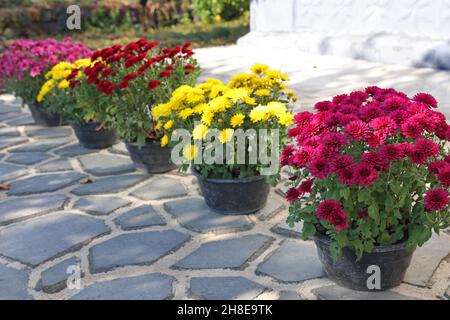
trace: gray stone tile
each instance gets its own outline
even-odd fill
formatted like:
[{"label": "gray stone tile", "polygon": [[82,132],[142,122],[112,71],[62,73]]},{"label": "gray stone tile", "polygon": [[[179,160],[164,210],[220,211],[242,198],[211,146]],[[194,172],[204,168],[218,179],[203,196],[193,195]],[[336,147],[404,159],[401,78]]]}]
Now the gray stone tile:
[{"label": "gray stone tile", "polygon": [[74,207],[75,209],[79,209],[91,214],[96,215],[107,215],[116,210],[125,206],[129,205],[130,203],[129,201],[118,197],[108,196],[89,196],[80,199],[75,202]]},{"label": "gray stone tile", "polygon": [[264,235],[257,234],[255,235],[250,235],[238,238],[215,241],[208,242],[201,245],[200,247],[190,254],[176,263],[172,268],[181,269],[231,269],[242,270],[246,268],[249,262],[261,254],[266,249],[270,246],[274,239]]},{"label": "gray stone tile", "polygon": [[15,127],[0,127],[0,137],[8,136],[13,137],[21,136],[20,135],[18,131]]},{"label": "gray stone tile", "polygon": [[0,108],[0,114],[11,113],[21,113],[22,111],[22,110],[21,106],[17,104],[7,103],[1,103]]},{"label": "gray stone tile", "polygon": [[21,116],[22,114],[23,113],[13,112],[10,112],[6,113],[0,114],[0,121],[4,121],[16,118]]},{"label": "gray stone tile", "polygon": [[123,142],[119,142],[121,143],[116,144],[110,148],[108,150],[112,153],[124,155],[129,155],[129,153],[124,143]]},{"label": "gray stone tile", "polygon": [[0,150],[6,148],[10,147],[24,143],[28,141],[28,139],[24,137],[2,137],[0,140]]},{"label": "gray stone tile", "polygon": [[9,156],[5,161],[9,162],[9,163],[25,165],[33,165],[41,162],[50,158],[50,156],[44,152],[20,152],[18,153],[14,153]]},{"label": "gray stone tile", "polygon": [[131,233],[123,234],[105,241],[90,248],[89,253],[90,269],[92,273],[106,272],[114,269],[120,267],[135,265],[150,265],[160,258],[170,253],[175,251],[191,238],[189,236],[174,230],[166,230],[162,231],[158,231]]},{"label": "gray stone tile", "polygon": [[73,167],[68,159],[57,159],[45,163],[41,165],[40,165],[35,169],[39,172],[46,173],[58,172],[63,171],[69,171],[73,170]]},{"label": "gray stone tile", "polygon": [[72,133],[72,131],[70,127],[64,127],[62,126],[54,127],[28,126],[30,127],[25,128],[25,132],[28,137],[36,138],[40,139],[59,138],[70,136]]},{"label": "gray stone tile", "polygon": [[302,236],[303,223],[301,222],[297,224],[296,224],[294,228],[292,228],[284,221],[280,223],[271,228],[272,233],[273,232],[281,235],[287,237],[300,239]]},{"label": "gray stone tile", "polygon": [[142,186],[130,193],[130,195],[142,200],[157,200],[176,197],[179,197],[187,195],[187,192],[180,180],[166,176],[157,176],[150,179],[146,184]]},{"label": "gray stone tile", "polygon": [[72,190],[73,194],[81,196],[84,195],[105,194],[109,194],[118,192],[123,191],[146,179],[149,175],[141,174],[130,174],[126,175],[120,175],[102,178],[97,179],[95,182],[87,184],[82,185]]},{"label": "gray stone tile", "polygon": [[0,300],[33,300],[32,296],[27,291],[30,272],[26,269],[20,270],[15,269],[0,264]]},{"label": "gray stone tile", "polygon": [[304,300],[297,292],[293,291],[281,291],[278,300]]},{"label": "gray stone tile", "polygon": [[279,196],[271,192],[269,195],[266,206],[258,212],[255,214],[258,219],[262,221],[266,221],[271,219],[272,218],[282,210],[286,207],[284,202],[282,198]]},{"label": "gray stone tile", "polygon": [[28,172],[27,168],[10,164],[2,164],[4,163],[0,164],[0,182],[11,180],[20,177],[24,175]]},{"label": "gray stone tile", "polygon": [[190,280],[190,285],[188,291],[190,295],[197,299],[206,300],[251,300],[256,298],[265,291],[265,288],[261,285],[243,277],[195,277]]},{"label": "gray stone tile", "polygon": [[6,121],[7,124],[13,126],[18,126],[31,125],[35,123],[34,120],[31,115],[27,114],[26,114],[23,116],[10,120]]},{"label": "gray stone tile", "polygon": [[208,207],[203,199],[198,197],[189,198],[171,201],[164,204],[165,210],[170,214],[184,227],[192,231],[202,233],[213,233],[217,234],[232,233],[249,230],[253,227],[253,223],[245,216],[240,216],[224,215],[213,211]]},{"label": "gray stone tile", "polygon": [[450,253],[450,237],[444,233],[439,236],[434,234],[430,240],[423,246],[417,249],[414,253],[410,266],[407,271],[404,282],[423,287],[432,285],[429,282],[434,272],[438,267],[443,259],[447,257]]},{"label": "gray stone tile", "polygon": [[32,266],[36,266],[51,259],[76,250],[89,242],[93,239],[110,232],[110,229],[106,226],[104,222],[95,218],[73,213],[61,212],[38,218],[25,221],[21,223],[12,225],[5,228],[0,231],[0,254],[10,258]]},{"label": "gray stone tile", "polygon": [[73,139],[69,137],[70,138],[64,138],[52,139],[35,141],[9,150],[11,152],[45,152],[53,149],[68,143]]},{"label": "gray stone tile", "polygon": [[4,225],[9,224],[29,218],[51,212],[52,211],[63,209],[64,204],[68,199],[65,195],[58,195],[24,197],[15,199],[8,199],[0,202],[0,225]]},{"label": "gray stone tile", "polygon": [[38,175],[14,181],[10,183],[10,190],[8,191],[8,195],[21,195],[36,194],[56,191],[76,183],[86,175],[76,172],[70,172],[68,173]]},{"label": "gray stone tile", "polygon": [[321,263],[317,255],[315,246],[302,241],[286,240],[271,254],[257,267],[256,273],[260,275],[267,275],[281,282],[287,283],[294,282],[300,282],[321,277],[324,276]]},{"label": "gray stone tile", "polygon": [[69,267],[74,266],[79,266],[80,264],[79,260],[75,257],[71,257],[45,270],[41,273],[40,277],[36,286],[36,290],[45,292],[51,294],[61,291],[67,287],[67,280],[71,274],[68,270]]},{"label": "gray stone tile", "polygon": [[166,225],[165,219],[158,214],[154,208],[150,205],[143,205],[127,212],[114,219],[115,224],[119,226],[123,230],[135,230],[157,225]]},{"label": "gray stone tile", "polygon": [[312,293],[320,300],[418,300],[392,291],[376,292],[364,292],[356,291],[348,289],[335,285],[323,287],[317,288],[312,290]]},{"label": "gray stone tile", "polygon": [[93,155],[86,155],[79,158],[81,165],[87,172],[92,174],[96,176],[102,176],[120,174],[128,173],[134,171],[134,165],[132,161],[128,158],[118,156],[99,154]]},{"label": "gray stone tile", "polygon": [[76,144],[72,144],[61,148],[55,151],[55,155],[56,154],[63,157],[76,157],[81,155],[88,154],[96,152],[98,152],[98,150],[94,149],[89,149],[84,147],[77,143]]},{"label": "gray stone tile", "polygon": [[149,274],[139,276],[123,278],[95,283],[92,285],[85,288],[79,293],[73,296],[71,299],[76,300],[166,300],[173,297],[173,291],[172,286],[174,278],[170,276],[162,274]]}]

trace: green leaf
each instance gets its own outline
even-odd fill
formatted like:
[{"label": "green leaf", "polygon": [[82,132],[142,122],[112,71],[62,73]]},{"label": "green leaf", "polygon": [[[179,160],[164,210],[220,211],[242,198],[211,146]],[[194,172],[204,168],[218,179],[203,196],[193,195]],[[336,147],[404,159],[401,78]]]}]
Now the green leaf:
[{"label": "green leaf", "polygon": [[376,203],[372,203],[369,207],[368,209],[368,213],[371,218],[377,223],[379,223],[380,220],[379,209],[378,205]]},{"label": "green leaf", "polygon": [[314,225],[312,223],[308,223],[304,222],[302,232],[302,237],[304,240],[308,240],[316,233],[316,229]]},{"label": "green leaf", "polygon": [[137,136],[137,145],[140,147],[144,145],[145,143],[146,138],[145,135],[141,134]]},{"label": "green leaf", "polygon": [[386,194],[385,207],[385,209],[389,215],[391,213],[395,206],[393,198],[388,194]]}]

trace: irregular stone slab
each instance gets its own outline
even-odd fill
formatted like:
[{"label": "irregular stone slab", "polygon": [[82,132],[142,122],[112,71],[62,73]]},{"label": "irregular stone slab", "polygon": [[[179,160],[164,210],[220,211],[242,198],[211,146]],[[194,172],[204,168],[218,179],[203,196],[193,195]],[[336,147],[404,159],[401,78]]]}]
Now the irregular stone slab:
[{"label": "irregular stone slab", "polygon": [[25,132],[28,137],[37,138],[42,138],[46,139],[51,138],[57,138],[66,137],[72,135],[72,131],[70,127],[61,127],[63,126],[55,127],[45,127],[35,126],[32,126],[25,128]]},{"label": "irregular stone slab", "polygon": [[22,112],[21,106],[17,104],[7,103],[2,103],[0,106],[0,114],[11,113],[18,113]]},{"label": "irregular stone slab", "polygon": [[285,208],[285,205],[283,199],[277,195],[271,192],[269,195],[266,206],[257,213],[255,214],[258,219],[262,221],[266,221],[271,219],[272,218],[278,213]]},{"label": "irregular stone slab", "polygon": [[165,176],[157,176],[150,180],[144,185],[130,193],[130,195],[143,200],[157,200],[176,197],[179,197],[187,195],[187,191],[183,185],[179,180]]},{"label": "irregular stone slab", "polygon": [[110,148],[108,150],[112,153],[124,155],[129,155],[129,153],[124,143],[122,142],[119,143],[114,145]]},{"label": "irregular stone slab", "polygon": [[14,153],[9,156],[6,160],[7,162],[16,164],[27,165],[31,165],[36,164],[45,160],[47,160],[51,157],[49,155],[43,152],[23,152],[19,153]]},{"label": "irregular stone slab", "polygon": [[32,296],[27,292],[28,282],[30,272],[24,269],[20,270],[8,267],[0,264],[0,300],[33,300]]},{"label": "irregular stone slab", "polygon": [[257,267],[256,273],[260,275],[267,275],[281,282],[300,282],[312,279],[319,278],[324,276],[321,263],[317,255],[316,249],[314,246],[302,241],[286,240],[263,262]]},{"label": "irregular stone slab", "polygon": [[184,199],[171,201],[164,204],[164,209],[176,219],[184,227],[192,231],[200,233],[213,233],[218,234],[239,232],[249,230],[253,227],[253,223],[245,216],[241,216],[225,215],[215,212],[208,207],[203,199],[198,197],[192,197]]},{"label": "irregular stone slab", "polygon": [[71,274],[71,272],[68,272],[68,268],[75,266],[79,266],[80,262],[76,257],[71,257],[47,269],[41,273],[40,278],[36,286],[36,290],[45,292],[51,294],[61,291],[67,287],[67,280]]},{"label": "irregular stone slab", "polygon": [[302,238],[302,234],[303,224],[302,222],[296,224],[294,228],[292,228],[284,221],[272,227],[271,231],[278,234],[282,235],[286,237],[301,239]]},{"label": "irregular stone slab", "polygon": [[16,199],[10,199],[0,202],[0,225],[4,225],[9,224],[29,218],[51,212],[52,211],[58,210],[63,208],[64,204],[68,199],[65,195],[57,195],[25,197]]},{"label": "irregular stone slab", "polygon": [[264,235],[256,234],[233,239],[214,241],[202,244],[199,248],[175,264],[172,268],[181,269],[229,269],[242,270],[246,268],[249,261],[254,259],[270,246],[270,245],[275,239]]},{"label": "irregular stone slab", "polygon": [[123,234],[96,245],[89,249],[89,253],[90,269],[92,273],[96,273],[109,271],[119,267],[135,265],[149,265],[165,255],[175,251],[185,243],[191,237],[174,230],[166,230],[162,231],[155,231]]},{"label": "irregular stone slab", "polygon": [[148,176],[144,174],[130,174],[126,175],[120,175],[103,178],[101,178],[92,183],[82,185],[72,190],[73,194],[81,196],[84,195],[105,194],[109,194],[119,192],[131,187],[140,182],[146,179]]},{"label": "irregular stone slab", "polygon": [[293,291],[281,291],[279,296],[278,300],[303,300],[299,294],[297,292]]},{"label": "irregular stone slab", "polygon": [[20,136],[20,135],[16,128],[14,127],[1,127],[0,130],[0,137],[7,136],[15,137]]},{"label": "irregular stone slab", "polygon": [[133,209],[121,215],[113,220],[122,230],[135,230],[157,225],[166,225],[165,219],[159,215],[153,207],[149,205],[144,205]]},{"label": "irregular stone slab", "polygon": [[10,183],[10,190],[8,191],[8,195],[21,195],[36,194],[48,192],[53,192],[59,190],[75,183],[86,175],[76,172],[70,172],[67,173],[39,175],[14,181]]},{"label": "irregular stone slab", "polygon": [[36,170],[40,172],[47,173],[53,172],[68,171],[73,170],[73,167],[68,159],[56,159],[56,160],[50,161],[37,167]]},{"label": "irregular stone slab", "polygon": [[2,149],[17,145],[24,143],[28,141],[28,139],[23,137],[2,137],[0,140],[0,149]]},{"label": "irregular stone slab", "polygon": [[64,139],[56,139],[42,140],[35,142],[29,143],[25,145],[11,149],[10,152],[45,152],[68,143],[69,141],[74,139],[66,138],[62,138]]},{"label": "irregular stone slab", "polygon": [[12,126],[16,126],[31,125],[35,123],[34,120],[31,115],[27,114],[23,116],[21,116],[21,117],[6,121],[5,123]]},{"label": "irregular stone slab", "polygon": [[109,197],[97,196],[91,196],[89,197],[85,197],[78,200],[76,202],[74,205],[74,208],[82,210],[94,215],[107,215],[116,210],[122,207],[129,205],[130,203],[129,201],[118,197],[113,197],[107,196]]},{"label": "irregular stone slab", "polygon": [[4,121],[19,117],[20,116],[23,114],[15,112],[10,112],[8,113],[0,114],[0,121]]},{"label": "irregular stone slab", "polygon": [[28,171],[27,169],[23,167],[10,164],[0,164],[0,182],[3,181],[11,180],[22,176],[26,174]]},{"label": "irregular stone slab", "polygon": [[443,259],[450,254],[450,237],[443,233],[440,236],[433,234],[432,238],[423,246],[415,251],[410,266],[407,271],[404,282],[423,287],[432,285],[429,282],[434,272],[438,267]]},{"label": "irregular stone slab", "polygon": [[95,153],[93,152],[98,152],[98,150],[85,148],[77,143],[78,144],[72,144],[68,146],[63,147],[55,151],[55,155],[56,154],[63,157],[74,157],[86,154]]},{"label": "irregular stone slab", "polygon": [[110,229],[106,226],[104,222],[95,218],[73,213],[61,212],[26,221],[6,227],[0,231],[0,254],[23,263],[34,267],[51,259],[76,250],[98,237],[109,233]]},{"label": "irregular stone slab", "polygon": [[314,289],[313,288],[312,293],[316,295],[319,300],[418,300],[415,298],[409,297],[392,291],[374,292],[364,292],[356,291],[345,288],[335,285],[328,286]]},{"label": "irregular stone slab", "polygon": [[132,277],[123,278],[95,283],[92,285],[82,289],[82,291],[71,298],[73,300],[165,300],[173,297],[173,291],[172,286],[174,278],[170,276],[157,273],[159,274],[150,274]]},{"label": "irregular stone slab", "polygon": [[134,165],[132,161],[128,158],[117,156],[98,154],[94,155],[88,155],[80,157],[79,160],[83,168],[88,172],[92,174],[97,176],[101,176],[119,174],[128,173],[134,171]]},{"label": "irregular stone slab", "polygon": [[261,285],[243,277],[195,277],[190,280],[189,292],[194,298],[204,300],[249,300],[254,299],[264,292],[265,288]]}]

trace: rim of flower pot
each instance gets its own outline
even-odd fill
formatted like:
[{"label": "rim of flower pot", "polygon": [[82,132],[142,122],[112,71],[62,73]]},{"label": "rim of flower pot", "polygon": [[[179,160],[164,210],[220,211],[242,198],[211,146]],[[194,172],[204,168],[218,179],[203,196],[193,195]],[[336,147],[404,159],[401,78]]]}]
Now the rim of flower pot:
[{"label": "rim of flower pot", "polygon": [[[146,145],[152,144],[152,145],[156,144],[160,146],[160,141],[158,140],[148,140],[150,141],[146,141],[144,145],[140,146],[142,147]],[[132,142],[128,141],[125,139],[121,138],[121,141],[126,144],[136,147],[138,147],[138,143],[136,142]]]},{"label": "rim of flower pot", "polygon": [[70,119],[66,119],[66,120],[70,126],[82,127],[89,126],[97,126],[101,124],[98,122],[86,122],[81,124],[76,121]]},{"label": "rim of flower pot", "polygon": [[[382,253],[395,251],[404,250],[406,249],[406,242],[402,242],[395,244],[391,245],[375,246],[372,252],[370,253]],[[316,232],[317,233],[313,236],[314,240],[318,241],[327,245],[330,245],[332,241],[331,240],[329,236]]]},{"label": "rim of flower pot", "polygon": [[193,175],[206,181],[209,182],[220,184],[228,184],[249,183],[258,181],[263,180],[266,178],[264,176],[260,175],[245,178],[227,179],[210,178],[206,178],[199,172],[194,168],[192,168],[191,172],[192,171]]}]

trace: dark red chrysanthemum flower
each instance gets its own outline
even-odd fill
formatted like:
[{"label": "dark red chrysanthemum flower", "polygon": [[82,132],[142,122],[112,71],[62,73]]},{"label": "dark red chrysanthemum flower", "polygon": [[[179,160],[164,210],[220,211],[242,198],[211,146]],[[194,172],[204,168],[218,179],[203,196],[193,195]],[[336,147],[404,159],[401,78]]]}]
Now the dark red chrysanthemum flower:
[{"label": "dark red chrysanthemum flower", "polygon": [[373,120],[369,123],[372,128],[377,132],[387,135],[393,134],[397,129],[397,125],[394,120],[389,117],[385,116],[381,117],[380,117]]},{"label": "dark red chrysanthemum flower", "polygon": [[307,166],[307,165],[310,161],[312,157],[312,153],[310,149],[306,148],[302,148],[302,149],[296,151],[289,159],[289,164],[295,167],[299,168],[303,168]]},{"label": "dark red chrysanthemum flower", "polygon": [[342,113],[338,112],[334,113],[330,113],[326,116],[325,121],[326,126],[329,128],[333,128],[338,126],[341,125],[342,119],[344,115]]},{"label": "dark red chrysanthemum flower", "polygon": [[378,154],[379,153],[373,152],[367,152],[363,154],[362,153],[361,162],[373,167],[378,171],[386,171],[389,167],[389,162]]},{"label": "dark red chrysanthemum flower", "polygon": [[341,103],[346,99],[350,97],[346,94],[340,94],[342,95],[338,95],[333,98],[332,101],[333,104],[337,105]]},{"label": "dark red chrysanthemum flower", "polygon": [[393,96],[388,98],[384,101],[384,102],[382,106],[383,109],[390,113],[399,109],[404,109],[408,106],[409,102],[410,101],[406,99],[398,96]]},{"label": "dark red chrysanthemum flower", "polygon": [[447,188],[450,187],[450,166],[447,166],[447,167],[440,170],[437,176],[439,181],[440,182],[442,186]]},{"label": "dark red chrysanthemum flower", "polygon": [[317,210],[317,216],[318,218],[329,222],[335,226],[337,230],[342,230],[348,227],[347,220],[347,216],[342,208],[342,204],[335,200],[324,200],[319,206]]},{"label": "dark red chrysanthemum flower", "polygon": [[297,113],[294,117],[294,121],[297,125],[302,126],[307,124],[311,121],[314,116],[312,113],[308,112],[299,112],[301,113]]},{"label": "dark red chrysanthemum flower", "polygon": [[337,132],[333,132],[323,135],[322,140],[322,145],[328,150],[334,151],[338,151],[348,144],[348,140],[346,136],[344,134]]},{"label": "dark red chrysanthemum flower", "polygon": [[170,77],[172,74],[171,72],[166,70],[167,71],[164,71],[160,72],[159,76],[162,78],[166,77]]},{"label": "dark red chrysanthemum flower", "polygon": [[283,150],[280,156],[280,164],[283,166],[285,166],[289,164],[289,160],[292,154],[293,154],[294,148],[292,145],[287,145]]},{"label": "dark red chrysanthemum flower", "polygon": [[353,167],[347,167],[349,168],[344,168],[337,171],[338,179],[344,184],[350,186],[354,185],[356,182],[355,172]]},{"label": "dark red chrysanthemum flower", "polygon": [[391,144],[390,144],[382,146],[379,150],[379,153],[381,157],[389,161],[393,161],[401,159],[404,155],[402,150],[400,146]]},{"label": "dark red chrysanthemum flower", "polygon": [[324,159],[315,159],[310,163],[308,167],[310,171],[313,176],[319,179],[323,179],[327,177],[331,172],[331,170],[330,165],[328,161]]},{"label": "dark red chrysanthemum flower", "polygon": [[443,169],[449,168],[450,170],[450,163],[449,163],[445,161],[433,161],[435,162],[431,162],[428,167],[429,171],[435,174],[436,175]]},{"label": "dark red chrysanthemum flower", "polygon": [[424,198],[425,203],[425,207],[428,212],[439,211],[443,209],[448,205],[450,201],[450,197],[449,193],[445,190],[441,189],[437,189],[435,190],[431,190],[427,192]]},{"label": "dark red chrysanthemum flower", "polygon": [[450,163],[450,155],[449,155],[445,157],[444,160],[445,161],[449,163]]},{"label": "dark red chrysanthemum flower", "polygon": [[371,166],[370,166],[365,163],[359,163],[355,168],[355,179],[357,184],[363,186],[367,186],[375,182],[378,178],[378,174],[376,169]]},{"label": "dark red chrysanthemum flower", "polygon": [[290,188],[286,193],[286,200],[289,202],[293,202],[297,201],[300,197],[301,195],[300,191],[296,188]]},{"label": "dark red chrysanthemum flower", "polygon": [[359,210],[358,213],[358,219],[362,219],[368,216],[368,212],[363,210]]},{"label": "dark red chrysanthemum flower", "polygon": [[158,80],[152,79],[154,80],[150,80],[147,87],[149,90],[153,90],[154,89],[160,85],[160,82]]},{"label": "dark red chrysanthemum flower", "polygon": [[350,167],[354,165],[354,159],[349,155],[344,154],[340,155],[337,155],[332,161],[332,163],[334,171],[336,171]]},{"label": "dark red chrysanthemum flower", "polygon": [[370,86],[365,89],[365,92],[372,96],[377,93],[381,91],[382,89],[377,86]]},{"label": "dark red chrysanthemum flower", "polygon": [[303,194],[307,193],[311,193],[312,192],[312,188],[314,180],[312,179],[307,179],[301,183],[299,187],[299,191]]},{"label": "dark red chrysanthemum flower", "polygon": [[328,111],[332,111],[334,108],[334,104],[330,101],[323,101],[315,104],[314,109],[320,112]]},{"label": "dark red chrysanthemum flower", "polygon": [[415,121],[411,119],[409,119],[401,125],[401,133],[405,136],[410,139],[415,139],[421,136],[423,132],[423,128]]},{"label": "dark red chrysanthemum flower", "polygon": [[418,93],[420,94],[416,94],[413,98],[414,101],[423,103],[433,108],[437,108],[438,104],[436,99],[431,95],[427,93]]},{"label": "dark red chrysanthemum flower", "polygon": [[184,68],[184,70],[191,70],[192,71],[196,69],[195,66],[188,64],[190,65],[186,65]]},{"label": "dark red chrysanthemum flower", "polygon": [[358,141],[367,139],[370,135],[370,129],[363,121],[359,120],[355,121],[353,121],[349,123],[345,126],[344,130],[353,140]]},{"label": "dark red chrysanthemum flower", "polygon": [[439,154],[439,145],[430,140],[426,138],[418,138],[414,144],[413,148],[419,151],[425,153],[427,157],[436,156]]},{"label": "dark red chrysanthemum flower", "polygon": [[376,102],[371,102],[364,106],[359,110],[359,115],[361,119],[367,122],[369,122],[384,115],[384,113],[380,106],[380,103]]}]

